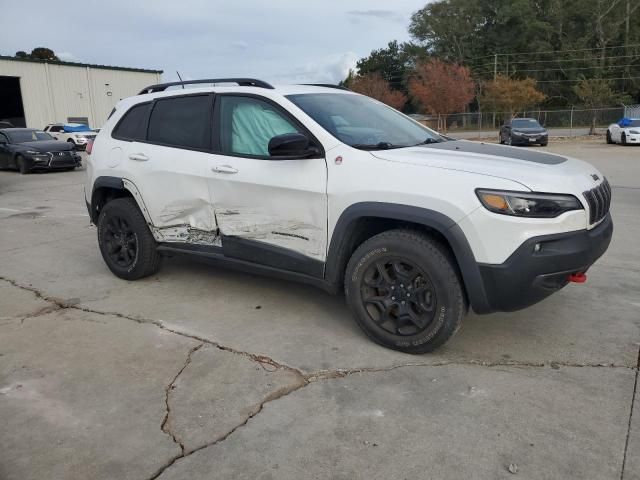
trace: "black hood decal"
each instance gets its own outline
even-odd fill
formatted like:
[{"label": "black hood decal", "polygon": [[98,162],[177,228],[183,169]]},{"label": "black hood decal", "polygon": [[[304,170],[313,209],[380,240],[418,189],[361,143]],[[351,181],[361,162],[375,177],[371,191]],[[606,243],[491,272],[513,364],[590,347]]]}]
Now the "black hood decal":
[{"label": "black hood decal", "polygon": [[424,145],[425,148],[464,152],[508,158],[537,163],[549,165],[555,165],[563,163],[568,160],[563,157],[546,153],[534,151],[526,148],[510,147],[495,144],[491,144],[459,140],[449,141]]}]

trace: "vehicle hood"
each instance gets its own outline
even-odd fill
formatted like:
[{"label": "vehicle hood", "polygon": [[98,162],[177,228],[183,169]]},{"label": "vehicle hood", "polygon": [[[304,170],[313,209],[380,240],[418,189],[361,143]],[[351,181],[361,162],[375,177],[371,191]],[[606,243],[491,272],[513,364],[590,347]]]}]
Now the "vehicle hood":
[{"label": "vehicle hood", "polygon": [[516,133],[535,134],[545,133],[546,129],[542,127],[533,127],[531,128],[514,128],[513,127],[512,132]]},{"label": "vehicle hood", "polygon": [[16,146],[23,150],[32,150],[42,152],[49,152],[68,151],[73,149],[73,147],[70,143],[66,142],[59,141],[53,140],[44,140],[42,141],[37,141],[21,143]]},{"label": "vehicle hood", "polygon": [[[388,161],[467,172],[490,177],[496,177],[514,181],[533,191],[555,193],[571,193],[577,195],[594,187],[602,181],[603,175],[588,163],[568,157],[528,149],[461,140],[451,141],[406,148],[375,151],[371,152],[375,157]],[[478,187],[492,188],[489,179],[485,185],[478,184]],[[596,180],[592,175],[598,176]]]}]

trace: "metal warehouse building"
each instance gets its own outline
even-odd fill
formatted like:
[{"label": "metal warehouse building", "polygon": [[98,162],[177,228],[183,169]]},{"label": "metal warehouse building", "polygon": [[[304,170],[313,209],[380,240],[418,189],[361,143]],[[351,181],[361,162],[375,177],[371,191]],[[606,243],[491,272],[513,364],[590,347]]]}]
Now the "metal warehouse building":
[{"label": "metal warehouse building", "polygon": [[48,123],[67,122],[85,123],[92,127],[101,127],[115,105],[120,99],[137,94],[140,90],[149,85],[159,83],[162,71],[53,61],[37,60],[0,56],[0,120],[7,120],[17,127],[44,128]]}]

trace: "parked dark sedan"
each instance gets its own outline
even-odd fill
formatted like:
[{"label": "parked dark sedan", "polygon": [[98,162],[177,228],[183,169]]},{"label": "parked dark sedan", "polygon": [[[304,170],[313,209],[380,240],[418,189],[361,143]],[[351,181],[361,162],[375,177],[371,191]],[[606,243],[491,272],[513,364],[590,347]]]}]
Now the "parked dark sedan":
[{"label": "parked dark sedan", "polygon": [[70,143],[58,141],[45,132],[36,129],[18,128],[0,129],[0,168],[10,168],[17,169],[23,174],[36,170],[56,170],[73,169],[81,166],[81,157],[73,151],[73,147]]},{"label": "parked dark sedan", "polygon": [[545,147],[548,143],[548,132],[536,119],[530,118],[514,118],[503,125],[500,130],[499,138],[500,144],[515,145],[526,145],[539,144]]}]

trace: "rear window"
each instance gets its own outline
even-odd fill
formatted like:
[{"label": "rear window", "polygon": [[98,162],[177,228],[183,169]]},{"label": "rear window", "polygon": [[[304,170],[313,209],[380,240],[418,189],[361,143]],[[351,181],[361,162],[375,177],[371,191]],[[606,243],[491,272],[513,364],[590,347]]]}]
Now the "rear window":
[{"label": "rear window", "polygon": [[148,114],[151,104],[149,103],[134,105],[122,118],[114,130],[113,135],[114,138],[132,141],[145,141],[146,133],[146,125]]},{"label": "rear window", "polygon": [[178,147],[202,150],[210,148],[211,124],[211,104],[208,95],[193,95],[195,96],[177,97],[156,101],[149,121],[148,136],[149,142]]}]

